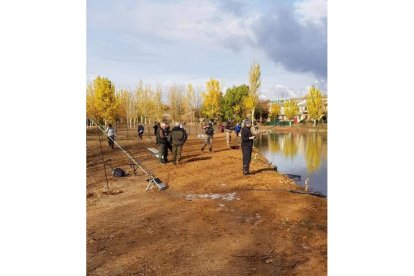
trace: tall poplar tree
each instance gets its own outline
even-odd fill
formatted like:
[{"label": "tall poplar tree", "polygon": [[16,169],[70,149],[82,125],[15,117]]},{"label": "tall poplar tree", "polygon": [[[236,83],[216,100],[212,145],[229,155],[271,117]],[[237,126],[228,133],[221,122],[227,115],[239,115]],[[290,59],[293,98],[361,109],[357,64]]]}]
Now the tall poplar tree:
[{"label": "tall poplar tree", "polygon": [[276,121],[276,118],[277,120],[279,113],[280,115],[281,107],[280,105],[276,103],[272,103],[270,109],[270,114],[269,114],[271,119]]},{"label": "tall poplar tree", "polygon": [[206,118],[216,118],[220,116],[221,114],[221,104],[223,96],[221,91],[220,89],[220,85],[218,81],[212,78],[206,83],[206,90],[202,95],[203,100],[202,107],[202,112]]},{"label": "tall poplar tree", "polygon": [[295,116],[299,114],[299,108],[295,100],[291,99],[292,100],[285,101],[284,104],[284,115],[288,118],[289,122],[289,125],[291,125],[291,121]]},{"label": "tall poplar tree", "polygon": [[254,120],[254,113],[257,102],[258,104],[259,96],[259,89],[261,85],[261,72],[260,65],[254,62],[251,66],[249,73],[249,94],[245,101],[245,105],[246,109],[251,110],[251,119]]},{"label": "tall poplar tree", "polygon": [[115,87],[108,78],[98,76],[94,81],[95,101],[95,106],[97,110],[97,115],[99,119],[103,119],[106,122],[114,122],[117,110],[117,103],[115,95]]},{"label": "tall poplar tree", "polygon": [[314,126],[316,126],[317,120],[320,119],[323,114],[324,110],[324,107],[320,90],[318,89],[314,86],[310,87],[310,88],[306,97],[307,108],[309,116],[314,122]]}]

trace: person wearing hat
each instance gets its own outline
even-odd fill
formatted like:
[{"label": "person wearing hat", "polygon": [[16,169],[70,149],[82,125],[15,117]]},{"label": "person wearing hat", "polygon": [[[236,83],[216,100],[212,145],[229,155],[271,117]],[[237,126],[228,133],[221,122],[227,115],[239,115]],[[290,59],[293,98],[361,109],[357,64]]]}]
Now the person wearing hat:
[{"label": "person wearing hat", "polygon": [[253,134],[252,136],[251,127],[252,125],[251,120],[247,119],[245,122],[245,126],[242,128],[241,133],[241,142],[243,161],[243,174],[246,175],[250,174],[249,169],[253,144],[253,139],[254,141],[255,137]]}]

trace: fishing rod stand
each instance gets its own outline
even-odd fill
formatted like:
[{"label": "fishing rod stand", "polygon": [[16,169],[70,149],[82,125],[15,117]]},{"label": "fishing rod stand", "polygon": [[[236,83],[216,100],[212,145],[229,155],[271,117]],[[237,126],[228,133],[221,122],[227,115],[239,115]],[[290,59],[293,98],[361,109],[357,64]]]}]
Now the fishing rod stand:
[{"label": "fishing rod stand", "polygon": [[[141,163],[139,163],[124,149],[114,140],[110,137],[109,137],[114,143],[116,145],[128,156],[131,161],[130,163],[130,167],[134,170],[134,175],[138,175],[136,171],[138,167],[144,174],[146,174],[149,178],[146,180],[150,182],[149,183],[146,188],[146,191],[151,190],[155,186],[160,190],[166,190],[168,186],[164,183],[158,178],[154,177],[148,168],[147,168]],[[106,134],[105,130],[98,124],[96,119],[88,116],[89,119],[96,124],[97,127],[105,134]]]},{"label": "fishing rod stand", "polygon": [[154,187],[155,185],[159,190],[163,190],[167,189],[167,185],[161,182],[161,180],[152,176],[150,176],[150,178],[148,180],[149,182],[146,188],[146,191],[152,190]]}]

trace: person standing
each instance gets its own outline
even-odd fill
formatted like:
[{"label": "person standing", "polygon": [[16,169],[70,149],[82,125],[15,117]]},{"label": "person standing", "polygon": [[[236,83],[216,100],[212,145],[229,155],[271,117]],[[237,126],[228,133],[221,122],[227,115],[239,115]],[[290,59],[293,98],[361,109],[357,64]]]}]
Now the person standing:
[{"label": "person standing", "polygon": [[237,139],[239,139],[238,136],[239,138],[239,134],[241,130],[241,126],[240,123],[237,123],[236,128],[235,126],[235,131]]},{"label": "person standing", "polygon": [[168,136],[167,136],[165,131],[166,125],[163,121],[161,124],[160,122],[160,127],[157,128],[157,133],[156,138],[157,144],[161,145],[160,146],[159,151],[159,157],[160,163],[164,163],[163,164],[167,163],[168,159],[167,160],[168,154],[167,144],[168,142]]},{"label": "person standing", "polygon": [[180,128],[183,129],[185,138],[184,139],[184,144],[187,140],[188,138],[188,133],[186,131],[186,124],[184,123],[182,124],[180,124]]},{"label": "person standing", "polygon": [[153,127],[154,129],[154,136],[157,136],[158,130],[160,126],[160,123],[158,122],[156,122]]},{"label": "person standing", "polygon": [[209,151],[212,152],[212,144],[214,132],[214,130],[212,122],[209,122],[207,125],[203,126],[203,128],[205,132],[205,138],[202,148],[201,146],[201,150],[204,154],[204,149],[208,143],[209,147]]},{"label": "person standing", "polygon": [[187,135],[184,129],[180,127],[180,123],[176,122],[174,127],[169,135],[169,140],[172,145],[172,149],[173,161],[175,165],[179,164],[180,159],[181,157],[182,147],[185,142],[186,142],[187,136]]},{"label": "person standing", "polygon": [[142,140],[142,136],[144,132],[144,126],[141,124],[139,124],[138,127],[137,131],[138,129],[138,135],[141,140]]},{"label": "person standing", "polygon": [[245,126],[242,128],[241,133],[241,143],[243,159],[243,174],[245,175],[249,175],[249,169],[251,158],[253,143],[253,139],[254,141],[255,137],[253,134],[252,136],[251,128],[252,124],[250,120],[246,120],[245,122]]},{"label": "person standing", "polygon": [[111,126],[113,125],[109,124],[108,125],[105,131],[107,133],[108,139],[108,144],[113,150],[114,148],[114,143],[116,135],[116,130]]},{"label": "person standing", "polygon": [[227,147],[230,148],[231,136],[231,135],[233,128],[230,121],[228,121],[225,126],[225,130],[223,131],[225,131],[226,141]]},{"label": "person standing", "polygon": [[[164,130],[166,136],[169,137],[171,131],[170,126],[167,122],[166,125],[166,126]],[[172,153],[172,146],[170,142],[169,143],[169,139],[167,139],[167,150],[168,148],[171,153]]]}]

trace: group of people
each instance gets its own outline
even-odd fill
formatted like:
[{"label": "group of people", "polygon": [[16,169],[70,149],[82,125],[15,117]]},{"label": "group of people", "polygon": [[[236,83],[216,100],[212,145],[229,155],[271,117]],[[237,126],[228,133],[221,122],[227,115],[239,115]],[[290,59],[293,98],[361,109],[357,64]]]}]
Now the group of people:
[{"label": "group of people", "polygon": [[[183,124],[176,122],[173,128],[171,130],[169,124],[163,122],[154,124],[154,134],[156,138],[156,141],[159,146],[159,157],[160,163],[164,164],[168,162],[168,151],[172,152],[173,160],[172,160],[175,165],[179,164],[182,152],[182,148],[186,141],[187,141],[188,135]],[[257,137],[251,132],[252,123],[250,119],[245,119],[242,124],[238,123],[235,126],[232,121],[228,121],[224,126],[224,130],[226,137],[226,143],[228,148],[230,148],[231,136],[232,131],[234,130],[238,140],[240,133],[241,146],[243,158],[243,174],[246,175],[250,174],[249,169],[253,145],[253,140]],[[201,150],[204,154],[204,150],[208,145],[209,153],[213,151],[212,145],[213,143],[214,130],[213,123],[210,121],[202,127],[205,134]],[[116,131],[111,124],[108,124],[106,130],[109,146],[114,150],[114,143],[116,135]],[[140,123],[137,128],[138,136],[142,141],[142,136],[144,132],[144,126]]]},{"label": "group of people", "polygon": [[[108,144],[113,150],[116,138],[116,129],[111,125],[113,124],[107,124],[105,131],[107,135],[108,139]],[[139,124],[137,129],[138,133],[138,137],[142,140],[142,136],[144,132],[144,126],[141,124]]]},{"label": "group of people", "polygon": [[182,148],[185,142],[187,141],[188,135],[183,125],[177,122],[176,122],[174,127],[170,131],[170,128],[168,124],[164,122],[154,125],[154,132],[156,136],[156,141],[159,146],[159,157],[160,163],[167,164],[168,150],[172,151],[173,160],[172,160],[175,165],[179,164],[181,158]]},{"label": "group of people", "polygon": [[[230,148],[231,138],[231,134],[234,129],[237,139],[239,138],[239,133],[241,132],[240,136],[241,142],[241,146],[243,158],[243,174],[248,175],[250,174],[249,170],[253,145],[253,142],[256,137],[251,131],[252,123],[250,119],[245,119],[242,124],[238,123],[235,126],[232,121],[228,121],[224,126],[224,131],[226,138],[226,143],[228,148]],[[212,145],[214,130],[212,122],[210,122],[203,126],[205,133],[204,142],[201,148],[201,151],[204,152],[206,145],[209,145],[209,151],[212,152]]]}]

